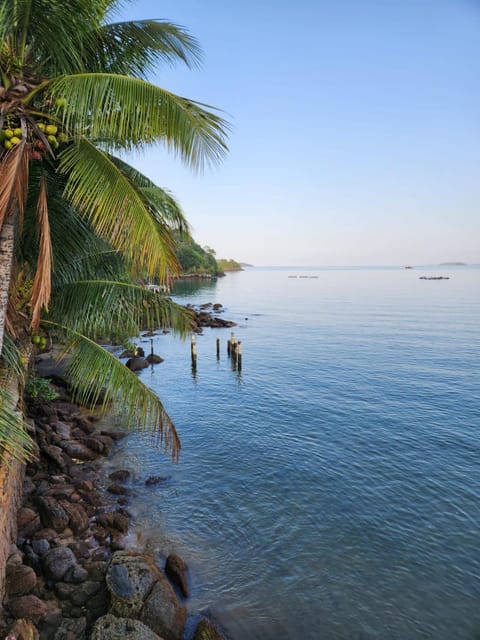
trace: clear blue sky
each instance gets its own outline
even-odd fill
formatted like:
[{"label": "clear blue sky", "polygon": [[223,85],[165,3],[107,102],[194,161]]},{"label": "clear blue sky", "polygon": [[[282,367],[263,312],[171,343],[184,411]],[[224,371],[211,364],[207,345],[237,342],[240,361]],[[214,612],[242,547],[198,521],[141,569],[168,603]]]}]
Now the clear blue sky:
[{"label": "clear blue sky", "polygon": [[160,147],[130,161],[160,185],[171,190],[182,205],[197,241],[215,247],[218,257],[233,258],[259,265],[428,264],[456,260],[480,264],[480,0],[245,0],[236,3],[223,0],[139,0],[125,6],[121,18],[161,18],[183,25],[199,40],[205,54],[202,69],[162,68],[150,79],[171,91],[221,108],[232,126],[228,156],[221,165],[196,176]]}]

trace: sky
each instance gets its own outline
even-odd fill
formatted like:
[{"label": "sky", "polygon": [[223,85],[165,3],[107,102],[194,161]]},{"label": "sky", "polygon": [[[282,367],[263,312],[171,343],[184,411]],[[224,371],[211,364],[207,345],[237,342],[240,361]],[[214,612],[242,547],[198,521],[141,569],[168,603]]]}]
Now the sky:
[{"label": "sky", "polygon": [[175,93],[217,107],[231,125],[228,154],[220,164],[196,175],[160,146],[129,157],[130,161],[155,182],[173,193],[183,208],[197,243],[215,248],[218,258],[230,258],[256,265],[416,265],[455,261],[480,264],[480,0],[244,0],[238,3],[227,0],[140,0],[125,4],[117,19],[161,18],[183,26],[198,39],[204,53],[201,69],[159,67],[148,79]]}]

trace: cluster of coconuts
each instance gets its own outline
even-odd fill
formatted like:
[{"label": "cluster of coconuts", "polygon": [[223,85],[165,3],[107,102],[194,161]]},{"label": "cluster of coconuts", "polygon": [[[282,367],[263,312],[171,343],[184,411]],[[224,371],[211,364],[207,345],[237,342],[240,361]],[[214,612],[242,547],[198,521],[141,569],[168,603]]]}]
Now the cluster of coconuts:
[{"label": "cluster of coconuts", "polygon": [[[31,142],[33,149],[31,155],[32,159],[37,160],[42,160],[47,147],[46,140],[50,146],[54,150],[67,141],[68,137],[56,124],[43,120],[39,120],[36,123],[37,130],[28,127],[28,142]],[[18,126],[19,122],[16,116],[7,116],[7,121],[3,129],[0,129],[0,154],[3,148],[8,151],[20,143],[24,136],[24,131]],[[50,100],[43,103],[43,109],[51,110],[53,115],[66,107],[66,100],[63,98],[57,98],[53,104]]]},{"label": "cluster of coconuts", "polygon": [[12,128],[8,127],[5,129],[0,130],[0,142],[2,142],[4,148],[8,150],[20,142],[23,135],[22,128]]},{"label": "cluster of coconuts", "polygon": [[44,350],[46,348],[47,344],[47,338],[38,334],[34,334],[31,339],[32,343],[35,345],[37,345],[40,350]]},{"label": "cluster of coconuts", "polygon": [[[52,149],[56,149],[68,140],[68,136],[55,125],[44,122],[38,122],[37,127],[45,136]],[[38,137],[34,143],[34,149],[32,152],[32,159],[41,160],[44,156],[46,146],[44,141]]]}]

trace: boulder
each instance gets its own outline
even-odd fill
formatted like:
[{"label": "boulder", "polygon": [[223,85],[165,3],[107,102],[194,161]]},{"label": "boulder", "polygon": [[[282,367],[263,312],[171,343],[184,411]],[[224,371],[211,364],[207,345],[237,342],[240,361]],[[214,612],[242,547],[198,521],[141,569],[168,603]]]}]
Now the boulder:
[{"label": "boulder", "polygon": [[23,507],[18,510],[17,515],[17,526],[19,531],[23,536],[28,538],[41,528],[41,523],[39,515],[33,510],[29,508]]},{"label": "boulder", "polygon": [[9,598],[25,595],[31,592],[37,584],[37,577],[34,570],[30,567],[22,564],[11,564],[7,565],[6,584],[6,592]]},{"label": "boulder", "polygon": [[8,608],[13,616],[18,619],[26,619],[36,623],[43,619],[47,611],[47,607],[44,601],[35,596],[30,594],[11,599],[8,604]]},{"label": "boulder", "polygon": [[151,353],[146,357],[146,361],[150,364],[158,364],[163,362],[164,360],[163,358],[153,353]]},{"label": "boulder", "polygon": [[127,360],[126,365],[131,371],[137,371],[145,368],[149,366],[149,365],[145,358],[141,357],[134,357]]},{"label": "boulder", "polygon": [[120,469],[111,473],[108,477],[111,480],[115,482],[124,482],[129,479],[129,478],[131,474],[129,470],[125,469]]},{"label": "boulder", "polygon": [[94,452],[87,446],[83,443],[77,440],[70,440],[68,441],[62,441],[61,445],[63,449],[71,458],[80,460],[85,461],[89,461],[94,460],[98,457],[98,453]]},{"label": "boulder", "polygon": [[61,501],[61,505],[64,510],[69,516],[69,525],[75,533],[80,533],[86,531],[89,525],[89,519],[87,514],[84,508],[81,504],[77,503],[73,503],[65,501]]},{"label": "boulder", "polygon": [[170,554],[166,561],[165,572],[167,576],[185,598],[189,596],[189,591],[187,579],[187,567],[182,558],[175,554]]},{"label": "boulder", "polygon": [[117,551],[113,556],[106,575],[106,584],[111,596],[111,612],[120,617],[136,617],[142,608],[145,599],[150,592],[153,586],[162,575],[150,557],[125,551]]},{"label": "boulder", "polygon": [[39,497],[37,500],[38,509],[42,523],[45,528],[51,528],[58,532],[62,532],[68,525],[69,520],[69,516],[60,504],[52,497],[45,496],[47,497]]},{"label": "boulder", "polygon": [[79,617],[77,618],[63,618],[53,637],[53,640],[86,640],[87,619],[84,617]]},{"label": "boulder", "polygon": [[138,620],[134,620],[125,618],[118,618],[109,614],[97,620],[91,633],[90,640],[161,640],[163,639]]},{"label": "boulder", "polygon": [[187,616],[186,608],[180,605],[173,589],[165,577],[161,574],[159,579],[154,585],[145,602],[140,614],[139,619],[166,640],[182,640]]},{"label": "boulder", "polygon": [[67,573],[77,565],[74,553],[70,548],[64,546],[60,546],[49,550],[42,558],[43,567],[47,578],[58,581],[62,580]]}]

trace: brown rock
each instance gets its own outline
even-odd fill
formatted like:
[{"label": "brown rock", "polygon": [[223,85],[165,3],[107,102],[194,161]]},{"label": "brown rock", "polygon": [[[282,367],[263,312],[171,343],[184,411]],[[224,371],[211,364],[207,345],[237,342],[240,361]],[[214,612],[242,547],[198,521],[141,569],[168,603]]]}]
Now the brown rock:
[{"label": "brown rock", "polygon": [[113,483],[107,487],[107,491],[115,495],[125,495],[129,493],[129,490],[125,487],[117,483]]},{"label": "brown rock", "polygon": [[47,607],[45,603],[37,597],[33,595],[24,595],[9,601],[8,606],[9,610],[15,618],[31,620],[32,622],[37,623],[44,618],[47,611]]},{"label": "brown rock", "polygon": [[17,516],[17,523],[18,529],[24,537],[31,537],[35,532],[41,528],[41,523],[39,515],[33,510],[25,507],[18,509]]},{"label": "brown rock", "polygon": [[175,586],[179,589],[181,594],[185,597],[189,597],[189,591],[187,579],[187,567],[182,558],[175,554],[170,554],[166,561],[165,572],[167,576]]},{"label": "brown rock", "polygon": [[37,581],[37,577],[34,571],[30,566],[14,564],[7,566],[6,585],[6,591],[9,598],[26,595],[32,591],[36,585]]},{"label": "brown rock", "polygon": [[85,510],[81,504],[68,502],[66,501],[61,501],[60,503],[62,507],[69,516],[69,525],[75,533],[80,533],[86,531],[89,525],[89,519],[87,514]]},{"label": "brown rock", "polygon": [[144,604],[139,617],[141,621],[166,640],[180,640],[182,639],[186,621],[186,608],[180,605],[173,589],[164,576],[162,575],[153,587]]},{"label": "brown rock", "polygon": [[81,442],[77,440],[70,440],[62,442],[62,448],[71,458],[80,460],[85,461],[95,460],[99,455]]},{"label": "brown rock", "polygon": [[120,469],[111,473],[108,477],[111,480],[115,482],[124,482],[129,479],[129,478],[131,474],[129,470],[125,469]]},{"label": "brown rock", "polygon": [[38,509],[42,523],[45,528],[51,528],[61,533],[67,526],[69,521],[69,516],[60,504],[54,498],[46,496],[47,497],[39,497],[37,500]]}]

